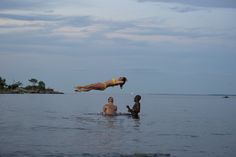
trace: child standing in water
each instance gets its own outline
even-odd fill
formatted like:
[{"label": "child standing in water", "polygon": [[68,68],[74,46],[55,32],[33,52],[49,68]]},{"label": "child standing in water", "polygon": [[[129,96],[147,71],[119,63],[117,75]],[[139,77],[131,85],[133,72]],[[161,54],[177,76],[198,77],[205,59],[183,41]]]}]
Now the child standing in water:
[{"label": "child standing in water", "polygon": [[117,106],[113,104],[113,97],[109,97],[108,99],[108,103],[103,106],[103,113],[104,115],[108,115],[111,116],[116,115],[117,110]]},{"label": "child standing in water", "polygon": [[138,113],[140,112],[140,102],[139,101],[141,100],[141,96],[140,95],[136,95],[134,98],[134,100],[135,104],[133,105],[132,109],[127,105],[126,107],[128,108],[128,112],[130,112],[131,113],[133,117],[138,117]]}]

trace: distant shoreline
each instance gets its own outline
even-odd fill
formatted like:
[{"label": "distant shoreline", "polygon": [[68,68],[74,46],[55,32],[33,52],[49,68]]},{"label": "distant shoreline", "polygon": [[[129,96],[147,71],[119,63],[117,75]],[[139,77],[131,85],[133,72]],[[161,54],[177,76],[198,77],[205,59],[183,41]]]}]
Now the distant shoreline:
[{"label": "distant shoreline", "polygon": [[149,95],[166,95],[181,96],[236,96],[236,94],[175,94],[161,93],[146,93]]},{"label": "distant shoreline", "polygon": [[10,90],[8,89],[0,90],[0,94],[65,94],[62,92],[58,91],[54,91],[54,90],[49,88],[45,89],[30,89],[30,90],[22,88],[18,88],[14,89],[10,89]]},{"label": "distant shoreline", "polygon": [[47,88],[45,83],[34,78],[32,78],[28,80],[32,85],[28,85],[24,87],[22,86],[23,84],[19,81],[15,81],[11,84],[7,84],[5,79],[1,77],[0,78],[0,94],[64,94],[63,92],[55,91],[51,88]]}]

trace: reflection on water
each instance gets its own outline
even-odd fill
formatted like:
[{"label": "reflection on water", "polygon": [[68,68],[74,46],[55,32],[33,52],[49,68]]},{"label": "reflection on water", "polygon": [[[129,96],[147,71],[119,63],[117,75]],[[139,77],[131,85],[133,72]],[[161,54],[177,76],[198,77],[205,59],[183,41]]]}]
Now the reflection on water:
[{"label": "reflection on water", "polygon": [[[202,156],[217,157],[222,157],[235,156],[236,152],[234,148],[236,135],[235,117],[236,111],[236,99],[222,99],[215,97],[184,97],[143,95],[141,114],[137,117],[133,117],[128,114],[119,114],[113,117],[103,116],[99,113],[107,96],[101,95],[89,95],[65,95],[61,96],[43,95],[0,95],[0,157],[11,156],[60,156],[105,157],[109,156],[126,157],[164,157],[168,156],[181,157],[189,156],[194,157]],[[117,95],[116,97],[119,112],[124,113],[126,104],[133,103],[133,95]]]}]

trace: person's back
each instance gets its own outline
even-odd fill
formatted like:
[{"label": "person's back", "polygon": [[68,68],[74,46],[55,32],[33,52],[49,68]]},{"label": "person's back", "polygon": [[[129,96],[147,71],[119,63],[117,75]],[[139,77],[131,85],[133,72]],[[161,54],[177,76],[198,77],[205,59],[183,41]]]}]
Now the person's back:
[{"label": "person's back", "polygon": [[117,106],[113,104],[113,98],[111,97],[108,98],[108,103],[103,106],[103,114],[106,115],[116,115],[117,107]]}]

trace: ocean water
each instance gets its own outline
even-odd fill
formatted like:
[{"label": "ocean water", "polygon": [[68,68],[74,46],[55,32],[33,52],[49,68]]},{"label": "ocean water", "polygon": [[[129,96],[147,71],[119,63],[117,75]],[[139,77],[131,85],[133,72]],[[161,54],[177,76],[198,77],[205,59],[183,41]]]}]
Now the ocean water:
[{"label": "ocean water", "polygon": [[159,157],[173,156],[174,157],[236,157],[236,97],[229,97],[227,100],[219,96],[195,96],[151,95],[146,94],[142,95],[141,106],[141,112],[138,120],[128,116],[123,115],[112,117],[108,117],[100,115],[103,104],[107,102],[107,97],[114,96],[114,102],[118,107],[118,112],[126,113],[126,105],[133,105],[133,99],[134,95],[126,94],[118,94],[114,95],[104,94],[78,93],[80,94],[48,95],[10,95],[4,94],[0,95],[0,157],[22,156],[50,156],[75,157],[79,156],[86,157],[93,157],[98,156],[105,157],[109,156],[126,157],[139,156],[150,157],[154,156]]}]

